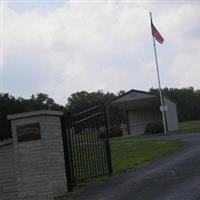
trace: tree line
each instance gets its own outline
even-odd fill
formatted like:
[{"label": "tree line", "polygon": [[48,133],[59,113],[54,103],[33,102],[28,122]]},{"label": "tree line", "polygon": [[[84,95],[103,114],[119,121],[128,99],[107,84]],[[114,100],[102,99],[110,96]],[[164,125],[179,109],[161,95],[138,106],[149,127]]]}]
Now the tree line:
[{"label": "tree line", "polygon": [[32,95],[29,99],[25,99],[20,97],[19,98],[15,98],[14,96],[7,94],[0,94],[0,140],[6,139],[11,137],[11,134],[10,121],[7,120],[7,115],[12,114],[25,112],[44,109],[60,110],[64,110],[64,106],[55,103],[53,99],[48,96],[47,94],[39,93],[36,95]]},{"label": "tree line", "polygon": [[[169,88],[165,87],[167,88],[162,89],[162,94],[167,97],[171,100],[175,102],[177,106],[178,117],[179,121],[183,121],[198,120],[200,119],[200,89],[196,90],[192,87],[182,88],[181,89],[175,88]],[[160,90],[152,88],[149,90],[152,94],[153,93],[158,95]]]},{"label": "tree line", "polygon": [[[0,94],[0,140],[5,139],[11,137],[10,122],[6,118],[8,114],[11,114],[24,112],[44,109],[66,111],[75,111],[83,109],[92,106],[92,105],[102,103],[109,104],[116,98],[125,93],[125,91],[120,91],[116,94],[108,92],[104,93],[105,92],[98,90],[100,91],[92,92],[82,91],[71,94],[68,98],[65,105],[60,105],[56,103],[53,99],[46,94],[40,93],[33,95],[28,99],[23,98],[19,97],[17,98],[11,95],[7,94]],[[196,90],[192,87],[177,89],[179,88],[164,88],[162,91],[163,95],[167,97],[177,103],[177,108],[179,121],[198,120],[200,119],[200,90]],[[112,125],[123,122],[124,124],[126,121],[126,117],[125,112],[111,106],[109,108],[110,113],[110,117]],[[158,94],[159,90],[155,88],[151,88],[149,91],[154,94]]]}]

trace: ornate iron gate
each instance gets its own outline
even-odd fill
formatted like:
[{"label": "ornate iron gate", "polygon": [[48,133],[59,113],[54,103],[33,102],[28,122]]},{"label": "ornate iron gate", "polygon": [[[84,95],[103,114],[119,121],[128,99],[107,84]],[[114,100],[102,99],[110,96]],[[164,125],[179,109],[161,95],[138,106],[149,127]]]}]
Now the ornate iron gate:
[{"label": "ornate iron gate", "polygon": [[65,156],[65,160],[68,188],[70,192],[76,183],[88,178],[105,175],[111,175],[112,171],[111,157],[109,141],[108,134],[108,128],[105,105],[100,104],[78,112],[74,112],[66,113],[62,118],[62,125],[63,139]]}]

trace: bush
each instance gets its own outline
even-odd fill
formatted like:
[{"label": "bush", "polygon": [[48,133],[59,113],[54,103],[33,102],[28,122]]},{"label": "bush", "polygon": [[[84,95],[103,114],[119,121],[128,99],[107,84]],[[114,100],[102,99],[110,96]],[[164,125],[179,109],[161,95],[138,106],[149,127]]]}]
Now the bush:
[{"label": "bush", "polygon": [[114,127],[115,128],[111,128],[109,132],[109,138],[117,137],[121,137],[123,134],[122,130],[120,128]]},{"label": "bush", "polygon": [[[111,138],[115,137],[119,137],[123,136],[123,132],[120,128],[114,127],[115,128],[111,128],[108,133],[108,137]],[[104,131],[103,131],[99,133],[98,136],[99,139],[106,139],[106,134],[105,136],[106,132]]]},{"label": "bush", "polygon": [[156,122],[154,123],[149,123],[146,125],[144,134],[152,134],[163,133],[164,131],[163,124],[160,122]]}]

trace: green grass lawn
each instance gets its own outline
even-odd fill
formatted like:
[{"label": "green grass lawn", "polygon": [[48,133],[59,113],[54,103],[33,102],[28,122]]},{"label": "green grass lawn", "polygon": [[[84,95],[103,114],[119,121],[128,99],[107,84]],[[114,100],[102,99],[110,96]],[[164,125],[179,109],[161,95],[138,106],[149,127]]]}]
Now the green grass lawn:
[{"label": "green grass lawn", "polygon": [[[149,141],[141,139],[138,139],[130,137],[120,137],[122,138],[116,140],[114,139],[111,140],[112,161],[113,167],[113,172],[114,174],[118,174],[133,168],[135,167],[151,160],[170,153],[181,147],[184,143],[177,141]],[[104,176],[104,177],[95,178],[90,180],[85,181],[77,185],[77,186],[72,193],[68,193],[65,197],[60,198],[56,198],[56,199],[61,200],[70,200],[76,194],[92,186],[97,185],[110,178]]]},{"label": "green grass lawn", "polygon": [[174,151],[178,148],[182,146],[183,143],[178,141],[150,141],[139,139],[128,139],[128,138],[122,142],[111,142],[112,156],[113,170],[114,174],[117,174],[126,171],[153,159],[160,157],[160,156],[168,154]]},{"label": "green grass lawn", "polygon": [[198,132],[199,131],[200,133],[200,120],[198,121],[191,121],[181,122],[179,123],[180,131],[185,131]]}]

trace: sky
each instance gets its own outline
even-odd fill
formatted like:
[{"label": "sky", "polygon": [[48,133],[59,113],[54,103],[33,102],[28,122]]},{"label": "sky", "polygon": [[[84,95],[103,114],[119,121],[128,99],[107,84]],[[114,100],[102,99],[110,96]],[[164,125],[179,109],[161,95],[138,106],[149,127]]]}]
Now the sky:
[{"label": "sky", "polygon": [[73,93],[83,90],[90,92],[100,90],[112,92],[116,93],[120,90],[127,90],[134,89],[147,91],[152,87],[158,87],[156,70],[150,23],[149,11],[151,11],[153,16],[153,23],[165,40],[163,44],[156,43],[161,81],[161,87],[168,87],[179,88],[192,86],[196,89],[200,89],[200,11],[200,3],[197,1],[156,1],[152,2],[138,1],[105,1],[97,0],[67,1],[63,0],[59,1],[27,1],[8,0],[1,3],[1,72],[2,92],[11,94],[12,96],[28,98],[33,94],[40,92],[46,93],[58,103],[62,104],[66,104],[68,97]]}]

